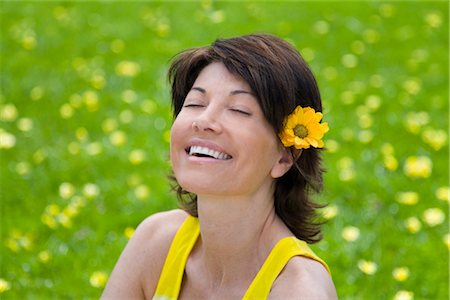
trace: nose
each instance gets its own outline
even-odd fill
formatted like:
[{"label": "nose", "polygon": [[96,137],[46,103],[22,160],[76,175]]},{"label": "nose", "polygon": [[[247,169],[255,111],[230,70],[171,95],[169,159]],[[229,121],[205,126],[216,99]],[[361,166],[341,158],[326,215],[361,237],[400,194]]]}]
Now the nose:
[{"label": "nose", "polygon": [[221,133],[222,131],[222,126],[219,119],[218,115],[209,111],[207,109],[200,115],[196,117],[192,124],[192,126],[193,130],[197,132],[207,131],[217,133]]}]

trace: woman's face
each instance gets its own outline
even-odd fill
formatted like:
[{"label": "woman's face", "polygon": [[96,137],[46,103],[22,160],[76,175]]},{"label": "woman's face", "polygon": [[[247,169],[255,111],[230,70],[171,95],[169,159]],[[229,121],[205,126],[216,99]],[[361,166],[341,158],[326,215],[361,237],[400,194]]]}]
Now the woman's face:
[{"label": "woman's face", "polygon": [[288,152],[280,145],[279,140],[272,127],[266,120],[260,107],[248,84],[242,79],[231,74],[222,63],[216,62],[208,65],[202,70],[185,99],[183,107],[174,122],[171,131],[171,148],[170,152],[173,170],[178,183],[186,190],[200,196],[205,195],[219,195],[238,196],[251,195],[263,188],[271,188],[274,179],[283,175],[290,168]]}]

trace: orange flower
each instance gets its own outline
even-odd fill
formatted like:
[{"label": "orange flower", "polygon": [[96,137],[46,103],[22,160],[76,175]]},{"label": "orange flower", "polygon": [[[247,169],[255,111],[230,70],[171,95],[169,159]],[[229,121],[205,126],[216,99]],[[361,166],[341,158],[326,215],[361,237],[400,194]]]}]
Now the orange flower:
[{"label": "orange flower", "polygon": [[320,123],[323,116],[321,112],[315,112],[315,110],[310,107],[302,108],[301,106],[297,106],[293,113],[288,116],[285,120],[283,129],[279,136],[284,146],[289,147],[293,146],[297,149],[306,149],[311,146],[315,148],[324,148],[324,143],[322,140],[323,135],[329,130],[328,122]]}]

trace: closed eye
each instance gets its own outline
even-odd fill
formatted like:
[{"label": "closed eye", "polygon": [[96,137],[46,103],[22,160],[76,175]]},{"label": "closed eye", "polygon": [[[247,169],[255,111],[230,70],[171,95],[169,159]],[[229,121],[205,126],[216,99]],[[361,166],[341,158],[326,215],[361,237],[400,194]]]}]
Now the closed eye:
[{"label": "closed eye", "polygon": [[199,107],[204,107],[204,105],[200,104],[194,104],[190,103],[192,104],[186,104],[182,106],[187,108],[188,107],[194,107],[192,108]]},{"label": "closed eye", "polygon": [[248,116],[251,116],[251,113],[248,112],[240,109],[231,108],[233,109],[230,109],[231,111],[241,114]]}]

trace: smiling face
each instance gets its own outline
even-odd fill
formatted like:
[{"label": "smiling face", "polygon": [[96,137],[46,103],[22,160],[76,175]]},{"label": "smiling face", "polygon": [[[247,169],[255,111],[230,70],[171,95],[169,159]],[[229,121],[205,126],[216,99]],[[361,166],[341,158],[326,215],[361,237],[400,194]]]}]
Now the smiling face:
[{"label": "smiling face", "polygon": [[182,188],[198,195],[223,195],[236,196],[251,195],[263,188],[270,189],[275,178],[282,176],[289,168],[292,163],[286,150],[280,144],[279,140],[272,127],[266,120],[260,107],[248,84],[243,80],[230,73],[222,63],[214,62],[205,67],[200,73],[193,85],[184,102],[183,107],[174,122],[171,131],[171,160],[176,179]]}]

